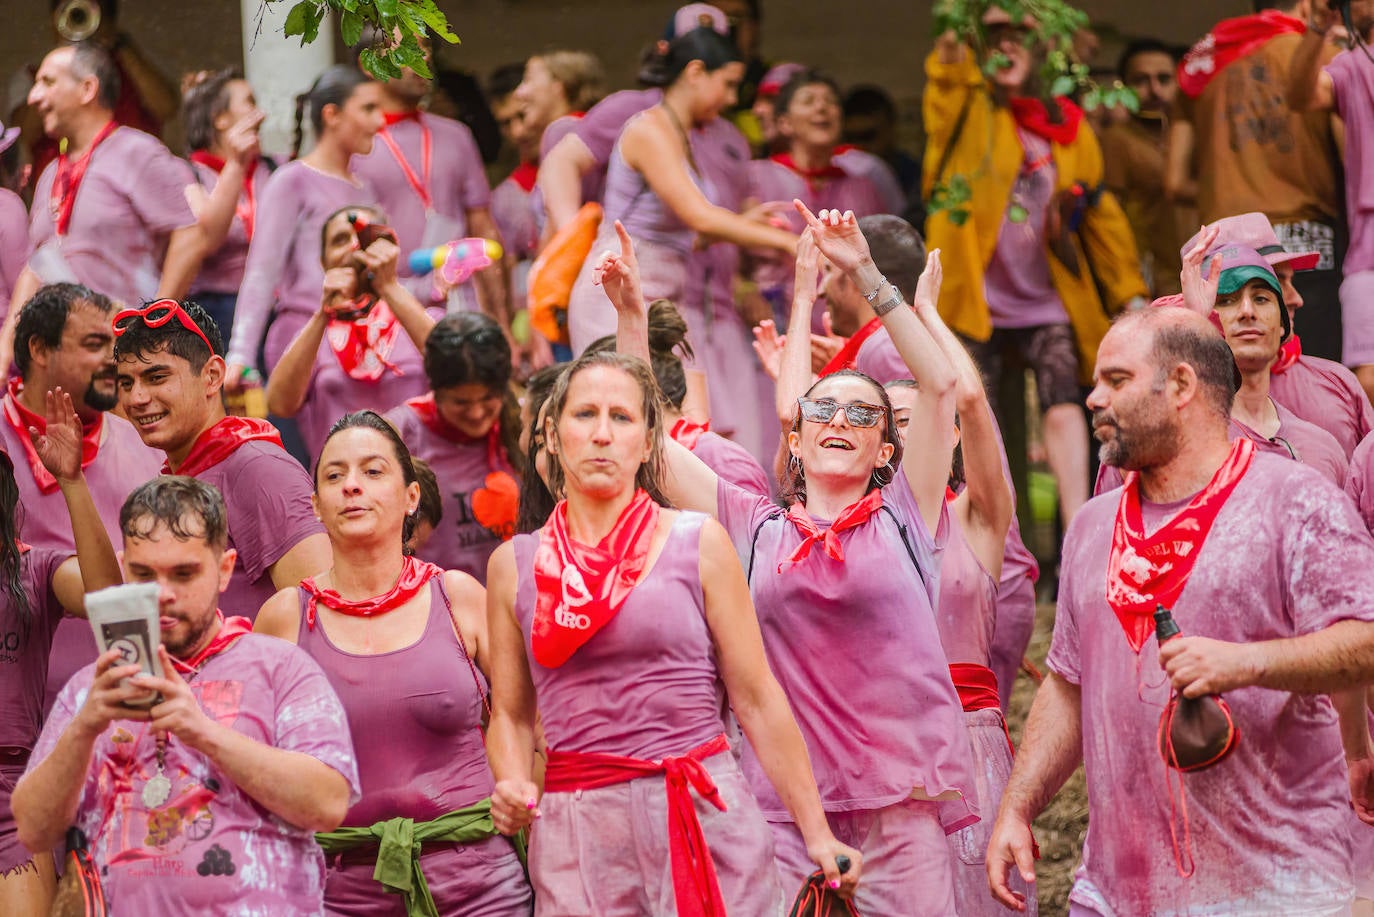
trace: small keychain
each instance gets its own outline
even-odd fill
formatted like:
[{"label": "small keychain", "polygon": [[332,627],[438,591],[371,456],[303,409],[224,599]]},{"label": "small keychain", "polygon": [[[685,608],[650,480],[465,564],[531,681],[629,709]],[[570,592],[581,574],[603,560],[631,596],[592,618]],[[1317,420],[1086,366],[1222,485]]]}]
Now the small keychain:
[{"label": "small keychain", "polygon": [[146,809],[154,809],[162,805],[168,800],[171,790],[171,781],[165,774],[165,753],[167,742],[166,737],[159,737],[156,742],[157,773],[146,782],[141,794],[141,799]]}]

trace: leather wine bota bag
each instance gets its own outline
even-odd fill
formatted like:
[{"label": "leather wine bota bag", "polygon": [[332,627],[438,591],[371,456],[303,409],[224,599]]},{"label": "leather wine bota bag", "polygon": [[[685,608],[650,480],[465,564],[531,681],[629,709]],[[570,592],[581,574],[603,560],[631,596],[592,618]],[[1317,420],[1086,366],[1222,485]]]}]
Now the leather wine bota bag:
[{"label": "leather wine bota bag", "polygon": [[1207,695],[1197,698],[1186,698],[1175,692],[1161,715],[1158,737],[1160,753],[1166,765],[1182,772],[1203,770],[1224,760],[1235,748],[1239,740],[1239,731],[1234,722],[1229,707],[1220,695]]}]

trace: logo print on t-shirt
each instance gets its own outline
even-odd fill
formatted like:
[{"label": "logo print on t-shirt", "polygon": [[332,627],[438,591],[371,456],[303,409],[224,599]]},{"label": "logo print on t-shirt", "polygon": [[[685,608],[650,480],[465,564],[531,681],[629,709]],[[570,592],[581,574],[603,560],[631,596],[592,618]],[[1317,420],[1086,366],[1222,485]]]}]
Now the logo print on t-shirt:
[{"label": "logo print on t-shirt", "polygon": [[196,868],[197,873],[202,877],[215,876],[232,876],[236,870],[230,853],[216,843],[207,850],[202,861]]}]

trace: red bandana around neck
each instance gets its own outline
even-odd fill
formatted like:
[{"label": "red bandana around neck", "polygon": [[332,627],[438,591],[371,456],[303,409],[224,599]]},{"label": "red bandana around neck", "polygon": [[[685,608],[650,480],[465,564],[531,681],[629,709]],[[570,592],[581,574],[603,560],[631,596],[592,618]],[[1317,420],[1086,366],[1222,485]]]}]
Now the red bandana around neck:
[{"label": "red bandana around neck", "polygon": [[538,176],[538,165],[528,162],[521,162],[511,173],[509,178],[526,193],[533,192]]},{"label": "red bandana around neck", "polygon": [[831,160],[821,167],[816,169],[804,169],[796,163],[790,153],[783,152],[772,155],[770,159],[792,171],[803,178],[809,187],[814,188],[820,181],[844,178],[848,174]]},{"label": "red bandana around neck", "polygon": [[384,300],[378,300],[368,314],[353,321],[329,320],[326,330],[326,339],[344,371],[353,379],[365,382],[377,382],[388,370],[397,376],[405,376],[404,372],[390,360],[402,329],[397,318]]},{"label": "red bandana around neck", "polygon": [[504,470],[509,467],[503,456],[499,418],[492,426],[485,437],[475,438],[465,434],[447,422],[437,408],[434,391],[430,391],[423,395],[407,400],[404,404],[413,411],[428,430],[446,441],[461,445],[470,445],[484,440],[487,448],[488,467],[493,471]]},{"label": "red bandana around neck", "polygon": [[1302,355],[1301,343],[1297,334],[1291,334],[1281,345],[1276,361],[1270,368],[1271,375],[1281,375],[1298,362]]},{"label": "red bandana around neck", "polygon": [[684,416],[680,418],[674,423],[669,432],[670,438],[689,450],[694,450],[703,433],[710,432],[710,422],[698,423]]},{"label": "red bandana around neck", "polygon": [[833,373],[848,369],[853,370],[856,366],[857,356],[864,342],[882,327],[881,318],[874,317],[845,342],[842,347],[821,370],[818,375],[822,378]]},{"label": "red bandana around neck", "polygon": [[384,126],[392,126],[404,121],[420,121],[420,111],[418,108],[407,111],[399,112],[383,112],[384,122]]},{"label": "red bandana around neck", "polygon": [[1283,34],[1303,34],[1307,28],[1301,20],[1274,9],[1268,9],[1259,13],[1223,20],[1187,52],[1178,66],[1177,77],[1179,88],[1191,98],[1197,98],[1216,75],[1236,60],[1249,54],[1273,38]]},{"label": "red bandana around neck", "polygon": [[1048,107],[1044,101],[1038,98],[1018,97],[1010,100],[1010,110],[1018,126],[1024,130],[1052,143],[1065,146],[1075,141],[1084,116],[1083,110],[1069,99],[1062,97],[1053,98],[1060,112],[1059,122],[1055,123],[1050,120]]},{"label": "red bandana around neck", "polygon": [[384,594],[360,601],[345,600],[336,590],[319,588],[312,576],[300,581],[299,587],[307,593],[308,597],[306,617],[308,630],[313,630],[317,617],[317,603],[322,602],[329,608],[342,614],[359,617],[375,617],[386,613],[409,602],[436,576],[442,576],[443,570],[436,565],[408,555],[403,558],[402,570],[394,586]]},{"label": "red bandana around neck", "polygon": [[[27,409],[18,398],[23,386],[17,377],[10,381],[2,403],[4,418],[16,432],[27,462],[39,489],[44,495],[56,492],[59,488],[58,480],[42,465],[28,431],[32,425],[41,434],[46,433],[46,418]],[[85,469],[96,460],[103,427],[104,416],[102,412],[93,423],[83,426],[81,467]]]},{"label": "red bandana around neck", "polygon": [[252,632],[252,623],[247,617],[235,616],[226,618],[221,610],[217,609],[216,613],[220,626],[218,633],[209,643],[193,656],[185,660],[172,656],[172,661],[177,670],[183,675],[194,675],[207,660],[227,649],[240,638]]},{"label": "red bandana around neck", "polygon": [[1253,441],[1242,437],[1233,442],[1229,454],[1203,490],[1149,538],[1144,533],[1137,471],[1126,474],[1112,535],[1106,579],[1106,599],[1121,624],[1133,652],[1138,653],[1156,627],[1153,618],[1157,605],[1175,607],[1215,519],[1251,464],[1256,448]]},{"label": "red bandana around neck", "polygon": [[201,433],[197,438],[187,456],[175,472],[171,470],[169,462],[164,464],[162,473],[194,477],[225,460],[241,446],[251,441],[262,441],[274,444],[279,448],[284,448],[281,438],[275,427],[265,420],[247,417],[227,416]]},{"label": "red bandana around neck", "polygon": [[[236,207],[235,215],[244,225],[246,238],[251,241],[255,219],[255,185],[254,178],[260,160],[254,159],[245,170],[244,185],[240,201]],[[188,156],[192,162],[203,164],[217,173],[222,172],[225,165],[224,159],[205,150],[195,150]]]},{"label": "red bandana around neck", "polygon": [[534,566],[537,601],[531,629],[531,649],[536,662],[547,668],[559,667],[616,616],[635,586],[645,566],[661,508],[641,488],[622,512],[609,533],[594,547],[573,541],[567,529],[567,500],[559,501],[545,526],[539,530]]},{"label": "red bandana around neck", "polygon": [[843,510],[826,531],[822,533],[801,503],[794,503],[789,509],[786,517],[803,535],[802,541],[787,560],[778,565],[778,573],[783,572],[784,568],[797,565],[809,556],[815,544],[820,543],[826,555],[835,561],[844,562],[845,556],[838,537],[841,532],[855,528],[867,522],[874,513],[878,512],[883,503],[881,488],[873,488],[860,500]]},{"label": "red bandana around neck", "polygon": [[50,203],[56,236],[65,236],[69,228],[78,191],[93,154],[97,147],[113,133],[119,125],[112,119],[98,132],[85,152],[73,163],[65,153],[59,154],[50,193]]}]

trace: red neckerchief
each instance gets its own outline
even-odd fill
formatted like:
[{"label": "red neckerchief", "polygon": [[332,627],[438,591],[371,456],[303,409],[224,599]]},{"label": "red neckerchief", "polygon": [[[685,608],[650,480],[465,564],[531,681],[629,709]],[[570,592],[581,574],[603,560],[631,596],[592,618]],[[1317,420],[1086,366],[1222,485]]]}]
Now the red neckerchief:
[{"label": "red neckerchief", "polygon": [[376,383],[388,369],[398,377],[406,374],[390,360],[402,329],[397,318],[384,300],[378,300],[368,314],[353,321],[329,320],[326,330],[326,340],[341,366],[350,377],[359,381]]},{"label": "red neckerchief", "polygon": [[881,318],[875,317],[867,323],[846,341],[842,347],[820,371],[819,377],[824,377],[839,371],[855,368],[858,353],[863,343],[882,327]]},{"label": "red neckerchief", "polygon": [[1177,77],[1179,88],[1192,99],[1198,97],[1214,77],[1234,61],[1251,53],[1261,45],[1282,34],[1305,34],[1306,26],[1301,20],[1273,9],[1266,9],[1260,13],[1223,20],[1187,52],[1178,66]]},{"label": "red neckerchief", "polygon": [[[251,241],[255,220],[255,196],[254,177],[257,170],[258,160],[254,159],[245,170],[244,185],[241,199],[236,207],[235,215],[244,225],[246,238]],[[225,160],[205,150],[196,150],[191,153],[189,158],[193,162],[204,165],[218,174],[223,171]]]},{"label": "red neckerchief", "polygon": [[374,617],[384,614],[409,602],[435,577],[442,575],[443,570],[436,565],[408,555],[403,558],[402,571],[393,587],[384,594],[360,601],[344,600],[336,590],[319,588],[313,577],[307,577],[300,582],[299,587],[309,595],[306,612],[307,629],[313,630],[317,616],[317,603],[321,601],[329,608],[342,614],[359,617]]},{"label": "red neckerchief", "polygon": [[1276,361],[1270,368],[1271,375],[1281,375],[1298,362],[1302,355],[1301,343],[1297,334],[1291,334],[1281,345]]},{"label": "red neckerchief", "polygon": [[[461,445],[471,445],[483,439],[468,436],[447,422],[437,408],[434,392],[430,391],[423,395],[407,400],[404,404],[413,411],[429,431],[447,441]],[[498,418],[484,438],[487,448],[488,468],[493,471],[503,470],[509,466],[503,458],[500,434],[500,423]]]},{"label": "red neckerchief", "polygon": [[670,438],[689,450],[694,450],[702,434],[710,431],[710,422],[697,423],[684,416],[680,418],[674,423],[669,432]]},{"label": "red neckerchief", "polygon": [[[251,441],[265,441],[284,449],[283,443],[275,427],[265,420],[247,417],[227,416],[201,433],[194,442],[190,451],[175,473],[179,475],[194,477],[228,458],[241,446]],[[173,474],[169,462],[162,467],[162,474]]]},{"label": "red neckerchief", "polygon": [[247,617],[237,616],[226,618],[221,610],[217,609],[216,615],[220,625],[219,631],[211,641],[191,658],[183,660],[174,656],[170,657],[175,668],[183,675],[191,675],[196,673],[202,665],[212,657],[227,649],[240,638],[252,632],[252,623]]},{"label": "red neckerchief", "polygon": [[813,545],[820,542],[826,555],[837,562],[843,562],[845,558],[838,536],[841,532],[863,525],[883,505],[881,488],[873,488],[860,500],[843,510],[823,534],[801,503],[795,503],[789,508],[786,518],[793,523],[803,536],[803,540],[790,557],[778,566],[778,573],[782,572],[784,567],[798,564],[810,555]]},{"label": "red neckerchief", "polygon": [[[41,493],[50,494],[57,491],[59,487],[57,480],[43,465],[29,436],[29,427],[36,428],[40,434],[46,433],[46,418],[27,409],[18,398],[23,385],[17,377],[10,380],[7,390],[2,402],[4,418],[16,432],[29,467]],[[81,467],[85,469],[96,459],[103,427],[104,416],[102,412],[92,424],[83,426]]]},{"label": "red neckerchief", "polygon": [[87,149],[74,164],[64,152],[59,154],[50,193],[50,206],[53,216],[56,235],[64,236],[68,231],[78,190],[95,149],[117,129],[118,123],[111,119],[96,135]]},{"label": "red neckerchief", "polygon": [[1149,538],[1144,535],[1139,490],[1139,472],[1126,474],[1114,525],[1106,579],[1106,599],[1121,624],[1132,650],[1137,654],[1155,628],[1153,617],[1157,605],[1175,606],[1218,513],[1250,466],[1257,447],[1247,438],[1234,440],[1229,454],[1203,490]]},{"label": "red neckerchief", "polygon": [[1083,110],[1068,98],[1058,97],[1053,100],[1059,108],[1060,120],[1057,124],[1050,120],[1048,107],[1044,101],[1038,98],[1018,97],[1010,100],[1010,110],[1018,126],[1027,131],[1050,142],[1064,146],[1071,144],[1076,138],[1084,116]]},{"label": "red neckerchief", "polygon": [[677,914],[681,917],[726,917],[726,912],[710,850],[696,811],[691,791],[722,812],[728,810],[703,760],[730,750],[726,735],[721,735],[682,755],[651,761],[604,753],[549,750],[545,782],[546,792],[566,793],[600,788],[663,774],[665,785],[671,873]]},{"label": "red neckerchief", "polygon": [[536,184],[538,173],[537,165],[527,162],[521,162],[511,173],[509,178],[526,193],[532,192]]},{"label": "red neckerchief", "polygon": [[16,545],[19,555],[23,555],[32,549],[31,546],[17,539],[16,540]]},{"label": "red neckerchief", "polygon": [[[427,211],[433,208],[433,200],[430,192],[432,156],[432,132],[420,117],[420,112],[418,110],[404,113],[384,113],[385,126],[378,131],[376,135],[388,148],[400,167],[404,177]],[[421,176],[417,175],[390,134],[388,126],[412,119],[418,126],[421,133]]]},{"label": "red neckerchief", "polygon": [[594,547],[573,541],[567,529],[567,500],[559,501],[546,525],[539,530],[534,566],[537,601],[531,628],[531,650],[536,662],[549,669],[561,666],[617,614],[629,596],[645,566],[661,508],[641,488],[636,493],[605,538]]},{"label": "red neckerchief", "polygon": [[820,182],[827,180],[844,178],[847,174],[843,169],[833,163],[833,159],[827,161],[826,165],[817,169],[804,169],[795,163],[790,153],[783,152],[772,155],[770,159],[792,171],[804,179],[810,189],[815,190]]}]

